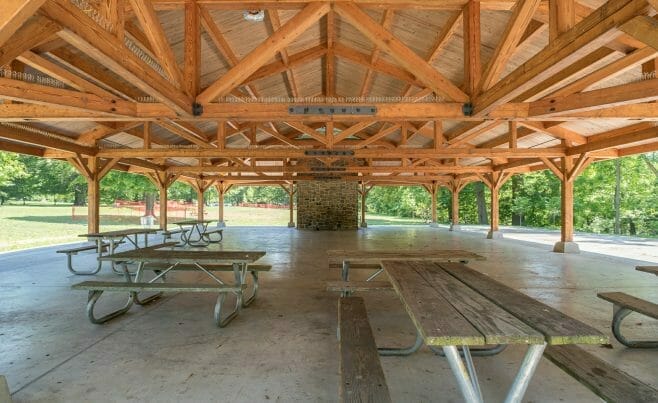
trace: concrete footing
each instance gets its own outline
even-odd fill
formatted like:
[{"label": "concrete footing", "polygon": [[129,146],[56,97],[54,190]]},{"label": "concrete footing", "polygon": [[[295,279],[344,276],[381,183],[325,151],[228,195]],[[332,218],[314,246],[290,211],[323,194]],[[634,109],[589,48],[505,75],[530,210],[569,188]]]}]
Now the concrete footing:
[{"label": "concrete footing", "polygon": [[502,239],[503,237],[503,233],[499,231],[492,231],[490,230],[487,235],[487,239]]},{"label": "concrete footing", "polygon": [[440,225],[436,222],[432,222],[428,225],[432,228],[438,228],[439,226]]},{"label": "concrete footing", "polygon": [[360,227],[362,228],[366,228],[368,227],[367,222],[363,221],[360,223]]},{"label": "concrete footing", "polygon": [[226,227],[226,222],[224,221],[220,221],[217,223],[217,227],[223,228]]},{"label": "concrete footing", "polygon": [[461,230],[461,226],[457,224],[451,224],[450,229],[448,230],[453,231],[457,231]]},{"label": "concrete footing", "polygon": [[294,228],[296,226],[295,222],[289,222],[288,224],[288,228]]},{"label": "concrete footing", "polygon": [[553,250],[553,252],[560,253],[579,253],[580,251],[578,244],[574,242],[564,242],[560,241],[555,243]]}]

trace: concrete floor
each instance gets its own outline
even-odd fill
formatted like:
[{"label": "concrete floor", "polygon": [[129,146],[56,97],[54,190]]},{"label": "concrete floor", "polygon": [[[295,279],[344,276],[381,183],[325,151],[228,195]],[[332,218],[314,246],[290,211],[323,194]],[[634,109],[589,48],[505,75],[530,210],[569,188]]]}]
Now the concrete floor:
[{"label": "concrete floor", "polygon": [[[87,322],[84,311],[86,292],[70,290],[69,285],[89,278],[70,275],[65,268],[65,256],[55,254],[56,247],[0,255],[0,374],[6,375],[15,402],[140,401],[224,401],[228,402],[295,401],[337,401],[338,388],[338,348],[335,336],[337,295],[324,291],[324,280],[337,279],[339,273],[327,270],[325,250],[342,248],[463,249],[484,255],[488,260],[469,265],[609,334],[612,305],[596,298],[597,291],[620,290],[658,302],[658,278],[633,270],[638,261],[612,258],[594,254],[562,255],[549,252],[548,247],[509,240],[485,240],[481,234],[420,227],[381,227],[351,232],[314,232],[283,228],[226,228],[223,249],[264,249],[268,254],[261,262],[273,264],[273,271],[262,274],[261,292],[257,301],[224,329],[215,328],[212,320],[213,296],[174,293],[147,307],[134,306],[128,314],[101,327]],[[425,348],[411,357],[383,357],[382,362],[394,401],[404,402],[462,401],[446,361]],[[394,294],[385,292],[364,295],[378,345],[400,346],[414,341],[414,328]],[[596,396],[546,360],[542,360],[524,401],[548,402],[600,401]],[[486,400],[501,401],[526,349],[512,346],[496,357],[474,358]],[[612,348],[593,346],[586,349],[658,389],[658,351],[628,350],[612,339]],[[635,314],[626,325],[630,334],[657,336],[658,323]],[[119,280],[106,267],[98,279]],[[197,273],[178,273],[178,277],[203,278]],[[84,259],[93,265],[91,254]],[[108,297],[108,304],[120,300]]]}]

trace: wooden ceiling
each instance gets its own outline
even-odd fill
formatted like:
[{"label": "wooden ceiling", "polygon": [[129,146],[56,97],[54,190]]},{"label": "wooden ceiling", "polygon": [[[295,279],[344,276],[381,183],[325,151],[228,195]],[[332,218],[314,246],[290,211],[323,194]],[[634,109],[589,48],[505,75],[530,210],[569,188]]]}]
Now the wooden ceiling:
[{"label": "wooden ceiling", "polygon": [[[575,156],[582,166],[593,161],[658,150],[658,80],[655,73],[658,62],[658,0],[571,0],[506,0],[381,0],[325,1],[264,0],[249,2],[224,0],[3,0],[0,5],[0,110],[0,149],[57,159],[97,159],[118,169],[141,173],[157,171],[186,178],[235,183],[275,183],[332,177],[375,183],[446,183],[456,180],[476,180],[495,172],[523,172],[545,169],[560,173],[560,158]],[[264,21],[247,21],[242,14],[247,10],[264,10]],[[291,113],[290,107],[324,107],[322,112]],[[343,113],[342,107],[358,107],[371,113]]]}]

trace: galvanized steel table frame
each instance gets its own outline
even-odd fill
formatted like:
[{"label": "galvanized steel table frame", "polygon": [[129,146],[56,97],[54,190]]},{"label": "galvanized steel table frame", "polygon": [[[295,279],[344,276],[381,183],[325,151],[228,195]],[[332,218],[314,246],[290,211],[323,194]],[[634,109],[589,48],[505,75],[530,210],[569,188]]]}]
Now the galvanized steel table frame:
[{"label": "galvanized steel table frame", "polygon": [[[180,238],[183,244],[182,246],[189,246],[204,247],[209,245],[210,241],[204,236],[209,224],[216,220],[189,220],[173,223],[178,226],[182,231]],[[199,235],[193,239],[194,233],[196,232]]]},{"label": "galvanized steel table frame", "polygon": [[[95,274],[99,272],[102,266],[103,246],[103,241],[109,241],[108,255],[111,255],[115,253],[116,246],[121,243],[124,239],[131,243],[136,249],[140,249],[138,238],[139,235],[144,235],[144,247],[148,247],[148,235],[157,233],[157,230],[144,228],[134,228],[132,229],[82,234],[78,237],[85,237],[96,242],[97,246],[98,260],[99,260],[96,272],[91,272],[88,274]],[[116,269],[114,262],[111,262],[111,269],[117,274],[123,274],[123,272]],[[130,239],[132,235],[134,239]]]}]

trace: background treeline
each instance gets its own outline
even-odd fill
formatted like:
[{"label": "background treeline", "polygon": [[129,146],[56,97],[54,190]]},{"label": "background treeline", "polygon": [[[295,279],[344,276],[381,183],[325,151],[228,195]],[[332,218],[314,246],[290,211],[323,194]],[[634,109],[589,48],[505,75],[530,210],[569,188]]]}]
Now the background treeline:
[{"label": "background treeline", "polygon": [[[575,228],[581,231],[649,236],[658,236],[658,155],[654,153],[591,164],[577,179],[575,185]],[[68,163],[8,153],[0,153],[0,204],[10,200],[19,202],[42,201],[83,205],[86,200],[86,182]],[[516,175],[503,186],[500,193],[500,224],[555,228],[560,226],[560,183],[550,171],[542,171],[521,175]],[[368,212],[378,214],[430,220],[430,197],[423,187],[415,186],[404,187],[375,187],[370,191],[367,201]],[[155,186],[143,176],[112,171],[101,181],[101,203],[110,204],[117,200],[138,201],[157,193]],[[467,224],[488,224],[489,190],[479,181],[465,187],[460,194],[460,222]],[[288,204],[288,194],[279,186],[262,186],[258,187],[235,187],[225,196],[225,202],[230,204],[249,203]],[[176,182],[169,190],[169,199],[190,202],[196,199],[196,192],[187,184]],[[442,188],[438,198],[438,218],[440,222],[449,223],[451,197],[448,189]],[[206,194],[206,203],[217,202],[217,192],[212,187]]]}]

